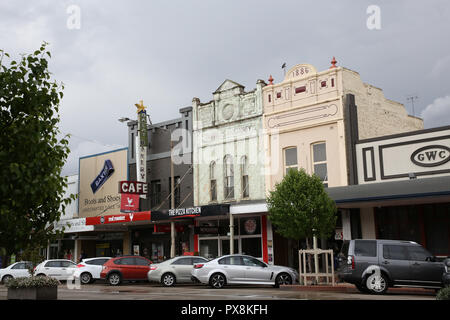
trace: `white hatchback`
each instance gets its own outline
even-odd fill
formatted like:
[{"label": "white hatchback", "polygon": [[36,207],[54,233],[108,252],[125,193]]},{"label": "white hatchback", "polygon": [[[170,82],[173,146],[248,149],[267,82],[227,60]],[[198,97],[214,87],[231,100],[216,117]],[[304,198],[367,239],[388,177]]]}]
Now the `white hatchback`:
[{"label": "white hatchback", "polygon": [[5,283],[12,279],[13,278],[26,277],[30,277],[31,275],[29,271],[30,266],[32,269],[32,263],[27,261],[21,261],[12,264],[6,268],[0,269],[0,281],[1,283]]},{"label": "white hatchback", "polygon": [[108,257],[97,257],[93,258],[84,259],[78,264],[76,269],[73,274],[76,279],[79,278],[82,284],[88,284],[93,282],[96,280],[101,279],[100,274],[102,270],[102,265],[112,258]]},{"label": "white hatchback", "polygon": [[46,276],[54,278],[58,280],[70,280],[71,277],[73,277],[73,274],[76,269],[76,265],[73,261],[69,260],[59,259],[52,260],[46,260],[41,263],[35,268],[34,273],[35,276]]}]

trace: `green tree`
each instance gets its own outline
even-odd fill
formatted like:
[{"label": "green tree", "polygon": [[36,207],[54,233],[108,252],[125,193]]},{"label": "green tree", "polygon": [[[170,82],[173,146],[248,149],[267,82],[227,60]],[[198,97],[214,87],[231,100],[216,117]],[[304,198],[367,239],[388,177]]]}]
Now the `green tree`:
[{"label": "green tree", "polygon": [[[336,221],[336,207],[334,202],[328,195],[324,189],[323,183],[318,176],[314,175],[310,176],[302,169],[298,170],[289,170],[287,174],[282,181],[275,186],[275,190],[271,192],[267,199],[269,218],[273,225],[276,226],[278,233],[287,238],[297,240],[308,239],[314,236],[321,238],[327,238],[334,232]],[[309,241],[307,241],[308,248],[309,250]]]},{"label": "green tree", "polygon": [[49,242],[55,239],[62,233],[53,231],[53,223],[59,221],[61,213],[75,196],[64,198],[64,190],[67,186],[67,179],[60,174],[69,152],[67,136],[58,139],[59,108],[60,100],[63,96],[63,85],[51,80],[47,58],[51,58],[50,52],[46,50],[47,43],[44,42],[41,47],[32,54],[24,55],[17,61],[11,60],[9,54],[0,49],[0,122],[1,126],[0,145],[0,245],[8,256],[21,251],[34,252],[37,247],[46,247]]}]

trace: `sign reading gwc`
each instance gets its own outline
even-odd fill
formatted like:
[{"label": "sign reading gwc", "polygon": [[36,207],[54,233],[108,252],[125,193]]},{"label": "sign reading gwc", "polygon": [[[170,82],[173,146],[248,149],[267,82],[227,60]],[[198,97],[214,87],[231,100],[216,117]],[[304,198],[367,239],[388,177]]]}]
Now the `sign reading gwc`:
[{"label": "sign reading gwc", "polygon": [[91,188],[93,193],[95,194],[98,189],[103,185],[114,172],[114,168],[112,163],[110,159],[106,160],[105,161],[103,168],[98,175],[91,184]]}]

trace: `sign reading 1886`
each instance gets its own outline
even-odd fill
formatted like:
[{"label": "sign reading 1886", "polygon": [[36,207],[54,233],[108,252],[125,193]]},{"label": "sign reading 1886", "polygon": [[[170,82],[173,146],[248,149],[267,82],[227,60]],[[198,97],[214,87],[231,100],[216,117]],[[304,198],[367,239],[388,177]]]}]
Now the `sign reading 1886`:
[{"label": "sign reading 1886", "polygon": [[413,163],[419,166],[424,167],[434,167],[439,166],[446,163],[450,160],[450,148],[446,146],[440,145],[432,145],[424,147],[418,149],[412,153],[410,158]]}]

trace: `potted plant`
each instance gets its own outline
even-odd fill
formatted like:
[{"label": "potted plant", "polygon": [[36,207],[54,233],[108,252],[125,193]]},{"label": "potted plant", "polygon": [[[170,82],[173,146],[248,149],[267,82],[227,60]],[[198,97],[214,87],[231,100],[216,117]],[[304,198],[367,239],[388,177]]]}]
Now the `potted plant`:
[{"label": "potted plant", "polygon": [[57,300],[57,288],[60,283],[59,281],[53,278],[45,276],[32,276],[30,277],[25,277],[12,279],[5,284],[8,290],[7,293],[7,299],[12,300]]}]

